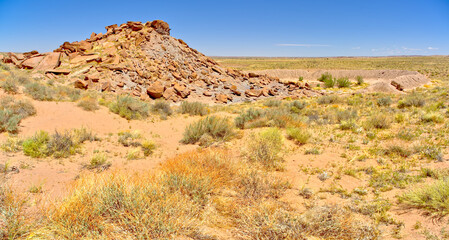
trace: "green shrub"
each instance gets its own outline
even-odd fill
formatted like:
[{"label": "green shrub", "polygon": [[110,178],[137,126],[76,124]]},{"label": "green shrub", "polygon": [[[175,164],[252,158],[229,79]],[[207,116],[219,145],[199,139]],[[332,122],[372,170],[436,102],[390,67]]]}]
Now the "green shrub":
[{"label": "green shrub", "polygon": [[323,74],[317,79],[317,80],[321,82],[331,81],[333,80],[333,76],[329,73],[327,72]]},{"label": "green shrub", "polygon": [[327,88],[333,88],[335,85],[337,81],[335,78],[333,79],[325,79],[324,82],[324,86]]},{"label": "green shrub", "polygon": [[151,106],[151,110],[156,113],[160,114],[163,118],[167,118],[165,117],[170,116],[173,114],[173,110],[171,108],[169,103],[165,101],[161,100],[156,100],[154,104]]},{"label": "green shrub", "polygon": [[281,132],[276,128],[270,128],[263,131],[258,134],[253,135],[248,145],[248,151],[247,155],[249,160],[258,162],[268,169],[274,169],[279,170],[284,168],[280,165],[282,160],[279,154],[282,150],[283,144],[283,138]]},{"label": "green shrub", "polygon": [[18,130],[18,126],[21,120],[36,113],[36,111],[34,107],[29,101],[25,100],[15,100],[13,97],[7,96],[0,99],[0,132],[7,132],[16,133]]},{"label": "green shrub", "polygon": [[22,140],[16,137],[10,137],[10,136],[6,139],[7,140],[0,145],[0,149],[6,152],[17,152],[21,151],[22,147]]},{"label": "green shrub", "polygon": [[334,95],[327,95],[323,96],[319,98],[318,97],[317,103],[320,104],[333,104],[338,103],[342,100],[338,97],[340,96]]},{"label": "green shrub", "polygon": [[390,128],[392,120],[386,115],[384,114],[377,114],[379,115],[375,115],[369,118],[366,123],[366,126],[369,130],[371,128],[382,129],[386,129]]},{"label": "green shrub", "polygon": [[116,100],[108,105],[111,112],[115,113],[124,118],[129,120],[134,119],[141,119],[145,118],[149,116],[149,107],[147,103],[141,101],[130,96],[117,96]]},{"label": "green shrub", "polygon": [[427,146],[422,146],[417,149],[422,155],[428,159],[441,162],[442,160],[443,162],[443,153],[442,153],[440,148],[436,146],[430,145],[425,145]]},{"label": "green shrub", "polygon": [[406,193],[399,197],[400,202],[406,205],[428,211],[430,214],[438,216],[446,216],[449,212],[449,179],[445,179],[436,181],[424,187],[420,187],[410,191]]},{"label": "green shrub", "polygon": [[415,107],[421,107],[425,105],[425,100],[423,96],[414,92],[413,92],[398,102],[398,108]]},{"label": "green shrub", "polygon": [[282,101],[280,100],[274,99],[270,99],[264,102],[264,106],[271,107],[278,107],[282,105]]},{"label": "green shrub", "polygon": [[44,131],[39,131],[32,137],[25,140],[24,141],[22,145],[23,151],[25,155],[30,156],[34,158],[38,158],[47,156],[48,151],[47,150],[47,144],[50,139],[50,137],[48,133]]},{"label": "green shrub", "polygon": [[377,99],[377,105],[382,107],[383,106],[390,106],[390,105],[392,102],[391,98],[387,96],[388,97],[384,97]]},{"label": "green shrub", "polygon": [[259,118],[263,116],[264,114],[264,112],[262,110],[253,108],[250,108],[248,109],[235,118],[235,124],[237,128],[241,128],[242,129],[247,128],[244,126],[248,124],[247,123]]},{"label": "green shrub", "polygon": [[6,93],[10,94],[14,94],[18,93],[19,88],[18,87],[18,82],[12,78],[7,78],[6,80],[0,83],[0,88],[2,88]]},{"label": "green shrub", "polygon": [[185,144],[193,144],[199,141],[202,137],[206,136],[210,136],[214,141],[226,141],[235,135],[234,129],[228,118],[226,118],[215,116],[208,116],[188,125],[184,133],[184,138],[180,141]]},{"label": "green shrub", "polygon": [[85,166],[89,169],[94,169],[102,167],[106,165],[110,165],[107,162],[107,156],[105,153],[101,152],[99,153],[95,153],[92,157],[89,163],[89,165]]},{"label": "green shrub", "polygon": [[24,140],[22,144],[22,148],[25,155],[37,158],[52,156],[56,158],[60,158],[67,157],[74,154],[79,150],[80,144],[88,140],[93,140],[95,137],[87,137],[87,130],[79,129],[81,130],[64,131],[66,132],[60,133],[57,131],[51,135],[44,131],[39,131],[33,136],[29,138]]},{"label": "green shrub", "polygon": [[156,144],[152,141],[148,140],[144,140],[141,144],[141,148],[144,154],[144,156],[149,156],[153,153],[156,148]]},{"label": "green shrub", "polygon": [[300,76],[298,78],[299,83],[300,81],[301,83],[304,79],[304,77]]},{"label": "green shrub", "polygon": [[364,80],[362,76],[356,76],[357,85],[362,85],[364,82]]},{"label": "green shrub", "polygon": [[308,105],[306,104],[308,103],[304,102],[298,100],[296,100],[288,104],[288,106],[291,112],[296,113],[298,113]]},{"label": "green shrub", "polygon": [[354,120],[349,120],[347,121],[341,121],[340,124],[339,128],[342,130],[355,130],[357,127],[357,125]]},{"label": "green shrub", "polygon": [[425,123],[430,123],[428,122],[437,123],[442,123],[444,122],[444,118],[441,114],[434,112],[430,113],[427,113],[422,115],[421,117],[421,121]]},{"label": "green shrub", "polygon": [[124,146],[127,147],[133,146],[131,147],[137,147],[141,146],[141,144],[139,140],[140,139],[142,138],[141,134],[137,132],[132,132],[126,131],[124,132],[119,132],[118,135],[119,137],[118,142]]},{"label": "green shrub", "polygon": [[306,144],[310,138],[311,137],[311,133],[308,131],[304,129],[298,128],[291,128],[287,129],[287,135],[289,139],[293,140],[297,143],[301,145]]},{"label": "green shrub", "polygon": [[33,99],[41,101],[50,101],[55,100],[55,92],[51,87],[41,84],[37,82],[32,82],[25,85],[25,90],[24,92],[31,96]]},{"label": "green shrub", "polygon": [[208,111],[207,104],[202,103],[198,102],[191,102],[183,101],[180,106],[180,112],[183,114],[188,114],[192,116],[196,115],[203,116],[208,114]]},{"label": "green shrub", "polygon": [[336,82],[338,87],[341,88],[345,88],[349,87],[351,83],[347,77],[342,77],[344,78],[338,78]]}]

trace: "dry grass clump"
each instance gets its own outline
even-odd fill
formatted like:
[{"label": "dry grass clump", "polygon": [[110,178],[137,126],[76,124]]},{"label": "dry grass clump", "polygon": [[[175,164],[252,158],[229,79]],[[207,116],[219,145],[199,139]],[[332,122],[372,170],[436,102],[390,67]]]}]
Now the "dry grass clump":
[{"label": "dry grass clump", "polygon": [[192,116],[197,115],[202,116],[207,115],[209,111],[207,106],[208,105],[203,103],[197,102],[191,102],[183,101],[180,106],[180,110],[179,111],[183,114],[188,114]]},{"label": "dry grass clump", "polygon": [[154,104],[152,105],[151,106],[151,111],[160,115],[162,119],[165,119],[173,114],[173,110],[171,108],[169,103],[163,100],[156,100]]},{"label": "dry grass clump", "polygon": [[446,179],[436,181],[430,184],[423,187],[412,190],[406,193],[399,197],[400,202],[411,207],[422,209],[426,211],[432,215],[439,216],[446,216],[449,212],[449,181],[446,177]]},{"label": "dry grass clump", "polygon": [[13,190],[9,187],[2,184],[0,187],[0,239],[20,239],[28,235],[33,226],[34,217],[32,218],[26,214],[26,207],[27,200],[25,196]]},{"label": "dry grass clump", "polygon": [[17,100],[9,96],[7,96],[0,99],[0,132],[5,132],[16,133],[18,130],[18,126],[21,120],[36,113],[36,111],[34,107],[29,101],[25,100]]},{"label": "dry grass clump", "polygon": [[311,208],[301,215],[296,214],[285,209],[278,205],[272,203],[268,203],[261,206],[251,206],[240,210],[240,218],[238,219],[239,229],[239,235],[245,239],[308,239],[311,237],[316,237],[322,239],[379,239],[380,233],[372,222],[367,221],[341,206],[321,206]]},{"label": "dry grass clump", "polygon": [[243,112],[238,116],[234,120],[236,127],[243,129],[250,128],[271,127],[275,127],[284,128],[288,126],[296,127],[297,126],[301,126],[302,124],[301,120],[298,115],[293,112],[292,109],[298,111],[299,108],[303,107],[298,101],[296,106],[287,105],[284,107],[274,107],[262,110],[263,109],[250,108]]},{"label": "dry grass clump", "polygon": [[235,131],[233,126],[228,118],[221,117],[215,116],[208,116],[191,124],[185,129],[184,136],[181,142],[185,144],[193,144],[199,142],[203,145],[209,145],[214,142],[221,141],[226,141],[230,139],[235,135]]},{"label": "dry grass clump", "polygon": [[116,100],[108,105],[111,112],[115,113],[124,118],[128,120],[139,119],[147,118],[149,115],[149,105],[146,103],[130,96],[117,96]]},{"label": "dry grass clump", "polygon": [[4,81],[0,82],[0,88],[2,88],[6,93],[11,94],[17,94],[19,89],[18,85],[19,85],[17,81],[15,79],[11,78],[8,78]]},{"label": "dry grass clump", "polygon": [[311,134],[310,132],[302,128],[288,128],[287,131],[287,135],[289,139],[293,140],[300,145],[303,145],[307,143],[312,135]]},{"label": "dry grass clump", "polygon": [[76,105],[86,111],[93,111],[93,112],[99,109],[99,107],[97,99],[92,97],[86,96],[79,100],[78,104]]},{"label": "dry grass clump", "polygon": [[399,100],[398,105],[397,107],[401,109],[401,108],[414,107],[422,107],[425,105],[425,101],[424,96],[418,93],[414,92],[403,98],[404,99]]},{"label": "dry grass clump", "polygon": [[248,144],[248,149],[247,156],[250,161],[258,162],[268,169],[274,169],[279,170],[283,169],[282,164],[282,159],[279,155],[282,149],[283,145],[283,137],[279,129],[273,128],[269,128],[257,134],[252,135],[249,143]]},{"label": "dry grass clump", "polygon": [[377,115],[370,116],[366,122],[365,127],[367,129],[375,128],[376,129],[386,129],[390,128],[392,121],[390,117],[389,117],[385,114],[377,114]]},{"label": "dry grass clump", "polygon": [[127,147],[135,147],[135,148],[129,151],[128,154],[128,159],[135,159],[139,158],[139,154],[137,147],[141,147],[140,148],[145,156],[149,156],[153,153],[156,148],[156,144],[153,141],[145,139],[142,139],[142,135],[138,132],[137,131],[133,132],[126,131],[122,132],[119,132],[118,135],[119,137],[118,142],[124,146]]},{"label": "dry grass clump", "polygon": [[39,82],[31,82],[27,84],[26,83],[24,92],[32,97],[33,99],[41,101],[50,101],[55,100],[55,96],[56,94],[54,90],[50,87],[46,85],[38,83]]}]

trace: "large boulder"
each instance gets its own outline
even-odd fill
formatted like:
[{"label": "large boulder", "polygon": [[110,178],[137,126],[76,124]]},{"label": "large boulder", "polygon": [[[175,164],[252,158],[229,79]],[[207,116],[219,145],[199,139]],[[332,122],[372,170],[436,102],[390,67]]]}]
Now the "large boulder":
[{"label": "large boulder", "polygon": [[22,62],[22,67],[28,69],[32,69],[36,68],[39,64],[44,58],[44,56],[36,56],[38,57],[33,57],[26,60]]},{"label": "large boulder", "polygon": [[163,84],[159,81],[152,84],[147,88],[147,92],[150,97],[155,98],[161,98],[163,96],[165,88]]},{"label": "large boulder", "polygon": [[61,57],[61,53],[59,52],[54,52],[50,53],[46,56],[43,59],[35,69],[38,70],[49,70],[57,68],[60,64],[61,63],[60,59]]},{"label": "large boulder", "polygon": [[151,27],[155,29],[156,31],[157,32],[163,35],[170,35],[170,31],[169,24],[161,20],[156,20],[151,22]]}]

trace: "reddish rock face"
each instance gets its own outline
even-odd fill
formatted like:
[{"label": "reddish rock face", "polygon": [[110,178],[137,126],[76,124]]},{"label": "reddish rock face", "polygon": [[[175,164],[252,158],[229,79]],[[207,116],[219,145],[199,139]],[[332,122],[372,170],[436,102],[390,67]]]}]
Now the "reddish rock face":
[{"label": "reddish rock face", "polygon": [[57,68],[60,64],[61,63],[60,61],[61,53],[59,52],[53,52],[51,53],[50,53],[46,56],[43,59],[35,69],[38,70],[49,70]]},{"label": "reddish rock face", "polygon": [[147,88],[147,93],[153,98],[157,99],[162,97],[164,93],[165,88],[159,81],[154,83]]},{"label": "reddish rock face", "polygon": [[168,23],[165,22],[161,20],[156,20],[152,22],[151,23],[151,27],[153,28],[159,33],[163,35],[170,35],[170,29]]},{"label": "reddish rock face", "polygon": [[36,68],[39,64],[44,58],[44,56],[40,56],[36,57],[33,57],[28,59],[23,62],[22,63],[22,67],[28,69],[32,69]]},{"label": "reddish rock face", "polygon": [[230,99],[231,99],[230,97],[224,94],[217,94],[216,99],[217,102],[223,103],[227,103],[229,98]]},{"label": "reddish rock face", "polygon": [[246,91],[245,92],[246,96],[251,97],[260,97],[262,94],[262,90],[251,89]]}]

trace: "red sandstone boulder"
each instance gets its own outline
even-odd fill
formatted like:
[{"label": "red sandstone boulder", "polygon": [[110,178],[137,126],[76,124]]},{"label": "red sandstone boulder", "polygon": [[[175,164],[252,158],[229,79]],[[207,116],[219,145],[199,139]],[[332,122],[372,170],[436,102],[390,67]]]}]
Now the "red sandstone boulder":
[{"label": "red sandstone boulder", "polygon": [[28,59],[23,62],[22,63],[22,67],[28,69],[32,69],[36,68],[39,64],[44,58],[44,56],[40,56],[36,57],[33,57]]},{"label": "red sandstone boulder", "polygon": [[162,97],[164,93],[165,88],[160,81],[154,83],[147,88],[147,93],[153,98],[157,98],[155,99]]},{"label": "red sandstone boulder", "polygon": [[61,53],[59,52],[54,52],[50,53],[46,56],[43,59],[35,69],[38,70],[50,70],[59,67],[60,63],[61,63],[60,59],[61,57]]},{"label": "red sandstone boulder", "polygon": [[156,20],[152,22],[151,23],[151,27],[155,29],[156,31],[157,32],[163,35],[170,35],[170,29],[168,23],[165,22],[161,20]]}]

